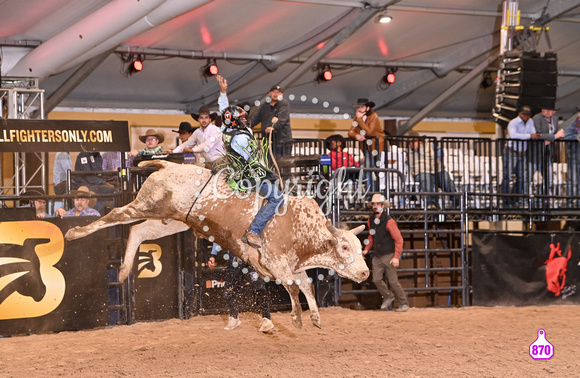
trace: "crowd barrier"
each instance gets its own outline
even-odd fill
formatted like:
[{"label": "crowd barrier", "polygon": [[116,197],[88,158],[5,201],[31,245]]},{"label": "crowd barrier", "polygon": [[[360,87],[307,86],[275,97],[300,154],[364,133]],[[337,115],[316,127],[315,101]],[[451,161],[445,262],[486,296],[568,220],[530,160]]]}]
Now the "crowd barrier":
[{"label": "crowd barrier", "polygon": [[[456,209],[460,207],[460,198],[466,195],[465,207],[472,209],[543,211],[557,209],[577,209],[580,193],[580,145],[578,141],[558,140],[548,143],[542,140],[467,138],[396,137],[388,136],[385,140],[385,152],[371,151],[376,138],[360,141],[350,138],[343,139],[343,154],[348,154],[346,158],[332,150],[326,140],[297,140],[285,144],[285,150],[290,154],[281,158],[291,162],[307,162],[304,166],[285,164],[282,173],[283,178],[301,175],[304,182],[308,174],[318,179],[329,178],[338,167],[349,167],[345,185],[351,193],[357,191],[358,169],[364,168],[368,171],[362,176],[368,197],[378,192],[387,194],[393,208],[404,209]],[[338,156],[345,166],[332,161]],[[317,159],[328,162],[321,166]]]}]

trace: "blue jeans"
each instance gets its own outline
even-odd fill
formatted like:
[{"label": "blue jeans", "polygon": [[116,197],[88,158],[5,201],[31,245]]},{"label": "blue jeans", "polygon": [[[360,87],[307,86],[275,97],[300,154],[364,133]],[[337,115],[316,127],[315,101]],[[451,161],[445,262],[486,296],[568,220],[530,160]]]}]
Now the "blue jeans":
[{"label": "blue jeans", "polygon": [[260,208],[254,219],[250,224],[249,231],[257,235],[260,235],[270,220],[275,214],[278,209],[284,204],[284,198],[282,194],[279,190],[276,184],[270,181],[263,181],[260,183],[259,192],[260,196],[264,198],[268,201],[265,205]]}]

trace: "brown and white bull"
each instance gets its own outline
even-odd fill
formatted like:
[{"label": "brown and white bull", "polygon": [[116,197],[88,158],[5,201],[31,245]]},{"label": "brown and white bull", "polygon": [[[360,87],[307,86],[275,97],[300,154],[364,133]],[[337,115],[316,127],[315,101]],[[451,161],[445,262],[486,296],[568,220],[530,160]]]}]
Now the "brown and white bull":
[{"label": "brown and white bull", "polygon": [[344,277],[360,283],[369,277],[369,270],[362,256],[361,244],[356,236],[365,226],[360,226],[351,231],[337,229],[321,215],[318,204],[310,198],[287,197],[287,211],[282,215],[275,215],[261,234],[262,247],[259,251],[241,242],[241,237],[248,228],[257,210],[255,198],[251,193],[247,198],[235,195],[220,175],[213,175],[209,170],[193,165],[182,165],[164,161],[143,161],[139,166],[154,166],[160,169],[148,177],[134,201],[125,206],[113,209],[109,214],[86,226],[71,228],[64,237],[68,240],[78,239],[106,227],[131,223],[145,219],[146,221],[131,228],[119,279],[124,280],[131,269],[136,251],[141,242],[183,231],[191,227],[199,234],[237,255],[254,267],[262,277],[268,277],[283,285],[290,295],[292,306],[292,322],[297,327],[302,327],[301,308],[298,298],[300,289],[305,294],[310,310],[313,324],[320,327],[320,317],[314,296],[312,284],[308,282],[307,269],[319,267],[333,270]]}]

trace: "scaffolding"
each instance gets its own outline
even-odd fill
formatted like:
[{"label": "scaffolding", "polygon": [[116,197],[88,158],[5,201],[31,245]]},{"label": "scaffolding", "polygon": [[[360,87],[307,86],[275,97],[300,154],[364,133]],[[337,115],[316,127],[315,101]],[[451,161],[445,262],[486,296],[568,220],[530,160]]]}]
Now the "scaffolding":
[{"label": "scaffolding", "polygon": [[[0,150],[0,196],[11,195],[18,196],[30,189],[43,189],[46,193],[48,188],[48,153],[44,152],[27,153],[21,152],[8,153]],[[0,84],[0,119],[44,119],[44,90],[38,88],[38,78],[28,78],[2,77]],[[0,205],[4,205],[3,200]]]}]

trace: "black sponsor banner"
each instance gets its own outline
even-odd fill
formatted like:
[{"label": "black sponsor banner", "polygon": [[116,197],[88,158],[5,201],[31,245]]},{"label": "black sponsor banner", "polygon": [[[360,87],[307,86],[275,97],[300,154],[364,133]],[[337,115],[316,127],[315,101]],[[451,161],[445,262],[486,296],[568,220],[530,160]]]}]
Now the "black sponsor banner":
[{"label": "black sponsor banner", "polygon": [[92,121],[70,120],[38,120],[4,119],[0,118],[0,152],[57,152],[61,151],[78,152],[86,151],[91,152],[118,151],[129,151],[130,147],[129,139],[128,122],[124,121]]},{"label": "black sponsor banner", "polygon": [[[203,314],[227,313],[228,309],[226,301],[224,297],[226,270],[225,266],[212,269],[202,269],[200,287],[201,293],[200,297],[199,310]],[[235,305],[239,312],[246,312],[251,311],[261,313],[261,309],[257,306],[256,293],[251,284],[251,277],[246,273],[235,288]],[[272,282],[268,282],[265,286],[270,295],[272,310],[285,310],[291,308],[291,301],[288,293],[283,285]],[[299,298],[302,304],[307,303],[305,298],[301,292]]]},{"label": "black sponsor banner", "polygon": [[477,232],[472,234],[473,246],[473,304],[486,306],[505,305],[517,305],[580,304],[580,296],[577,292],[580,282],[580,238],[574,235],[567,234],[516,236]]},{"label": "black sponsor banner", "polygon": [[107,249],[105,243],[107,229],[78,240],[64,243],[64,233],[72,227],[85,225],[95,220],[97,217],[70,217],[72,218],[25,221],[0,222],[0,336],[57,331],[85,329],[108,325],[107,300]]},{"label": "black sponsor banner", "polygon": [[177,243],[178,239],[177,235],[171,235],[151,241],[145,241],[140,244],[133,266],[134,284],[134,315],[136,321],[169,319],[179,317],[179,297],[178,299],[180,274]]}]

